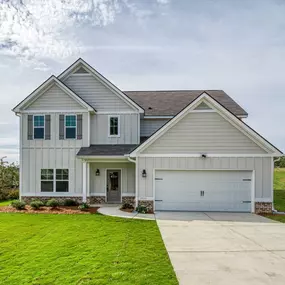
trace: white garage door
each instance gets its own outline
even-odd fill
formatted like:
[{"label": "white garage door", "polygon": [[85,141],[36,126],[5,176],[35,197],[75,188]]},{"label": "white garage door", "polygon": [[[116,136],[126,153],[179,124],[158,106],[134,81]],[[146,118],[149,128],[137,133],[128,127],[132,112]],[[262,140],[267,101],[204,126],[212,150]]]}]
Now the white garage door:
[{"label": "white garage door", "polygon": [[226,211],[251,212],[251,199],[252,171],[187,171],[161,170],[156,172],[155,179],[155,210],[194,211]]}]

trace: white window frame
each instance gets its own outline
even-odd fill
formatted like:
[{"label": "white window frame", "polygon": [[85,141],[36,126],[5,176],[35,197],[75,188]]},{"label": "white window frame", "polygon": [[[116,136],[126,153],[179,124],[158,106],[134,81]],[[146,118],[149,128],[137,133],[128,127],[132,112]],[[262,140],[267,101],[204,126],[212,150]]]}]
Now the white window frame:
[{"label": "white window frame", "polygon": [[[120,116],[118,115],[109,115],[108,118],[108,137],[120,137]],[[110,122],[111,118],[117,118],[118,120],[118,134],[116,135],[111,135],[110,132]]]},{"label": "white window frame", "polygon": [[[45,114],[33,114],[33,140],[44,140],[45,138]],[[34,126],[34,117],[37,116],[43,116],[44,118],[44,125],[42,126]],[[43,138],[34,138],[34,129],[37,128],[43,128]]]},{"label": "white window frame", "polygon": [[[41,168],[41,170],[46,169],[52,169],[53,171],[53,180],[42,180],[40,176],[40,180],[41,182],[44,181],[52,181],[53,183],[53,191],[51,192],[47,192],[39,191],[42,193],[70,193],[70,169],[68,168]],[[56,182],[58,181],[67,181],[68,183],[68,191],[66,192],[62,192],[56,191]],[[62,169],[67,169],[68,171],[68,180],[57,180],[56,177],[56,170],[64,170]],[[41,171],[40,174],[41,176]]]},{"label": "white window frame", "polygon": [[[76,140],[77,138],[77,114],[65,114],[64,117],[64,139],[67,140]],[[75,116],[75,133],[75,138],[66,138],[66,128],[74,128],[74,127],[66,127],[66,116]]]},{"label": "white window frame", "polygon": [[40,189],[41,194],[42,193],[52,193],[56,192],[54,190],[54,185],[55,187],[54,182],[54,177],[55,173],[53,168],[41,168],[41,170],[40,175],[43,175],[41,174],[42,170],[53,170],[53,178],[52,180],[44,179],[43,179],[40,177],[40,182],[45,181],[54,183],[53,184],[53,191],[47,192],[41,191],[43,189]]},{"label": "white window frame", "polygon": [[[60,193],[67,193],[71,192],[69,190],[69,176],[70,178],[69,172],[70,174],[69,168],[58,168],[56,169],[55,169],[54,184],[54,189],[55,191],[53,192]],[[56,190],[56,182],[58,181],[67,181],[68,183],[68,190],[67,192],[57,191]],[[68,171],[68,179],[66,180],[57,180],[56,175],[56,170],[64,170],[62,169],[67,169]]]}]

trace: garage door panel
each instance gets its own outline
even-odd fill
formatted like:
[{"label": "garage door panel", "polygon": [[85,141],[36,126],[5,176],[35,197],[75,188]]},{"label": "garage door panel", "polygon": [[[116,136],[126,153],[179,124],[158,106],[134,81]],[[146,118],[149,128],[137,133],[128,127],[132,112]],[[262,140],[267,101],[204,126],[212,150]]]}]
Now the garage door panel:
[{"label": "garage door panel", "polygon": [[251,208],[251,181],[252,171],[176,171],[164,170],[162,171],[156,171],[155,190],[155,204],[156,210],[170,210],[193,211],[233,211],[250,212]]}]

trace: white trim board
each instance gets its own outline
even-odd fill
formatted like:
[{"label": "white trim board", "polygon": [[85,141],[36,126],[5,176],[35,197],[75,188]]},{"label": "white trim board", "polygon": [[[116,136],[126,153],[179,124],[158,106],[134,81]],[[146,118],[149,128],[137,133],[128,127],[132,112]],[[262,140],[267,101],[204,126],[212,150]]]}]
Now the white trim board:
[{"label": "white trim board", "polygon": [[[75,93],[54,76],[53,75],[35,90],[14,108],[13,110],[15,113],[19,113],[26,109],[28,107],[47,91],[54,84],[58,87],[64,92],[88,111],[93,112],[95,113],[95,109],[93,108],[87,103],[83,100]],[[73,110],[68,110],[71,111]],[[50,112],[52,111],[47,111]]]},{"label": "white trim board", "polygon": [[124,93],[101,74],[98,72],[91,66],[86,62],[82,59],[80,58],[76,61],[63,72],[58,77],[59,80],[63,80],[67,78],[73,74],[80,66],[82,66],[93,76],[98,80],[106,87],[120,98],[131,107],[139,111],[139,113],[144,113],[144,110]]},{"label": "white trim board", "polygon": [[196,158],[202,158],[202,154],[205,154],[207,157],[202,159],[205,159],[213,157],[211,158],[234,157],[274,157],[279,155],[277,154],[234,154],[230,154],[232,153],[226,154],[212,154],[206,153],[192,154],[187,153],[183,154],[138,154],[137,157],[154,157],[152,158],[158,157],[162,157],[160,158],[167,157],[175,157],[180,158],[178,157],[185,158],[183,157]]},{"label": "white trim board", "polygon": [[186,107],[177,115],[156,132],[130,154],[131,157],[136,157],[141,152],[147,148],[178,122],[186,116],[190,111],[194,109],[200,104],[204,102],[212,108],[218,113],[226,120],[259,146],[267,153],[275,154],[278,156],[283,154],[279,150],[268,142],[262,137],[252,129],[225,108],[219,103],[212,98],[212,97],[205,92],[199,96],[191,103]]}]

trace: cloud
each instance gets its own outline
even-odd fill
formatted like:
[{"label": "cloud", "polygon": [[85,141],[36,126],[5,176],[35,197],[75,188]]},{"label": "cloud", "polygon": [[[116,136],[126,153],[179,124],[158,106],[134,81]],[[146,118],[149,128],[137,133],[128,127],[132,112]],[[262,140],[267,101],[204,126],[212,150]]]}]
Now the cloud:
[{"label": "cloud", "polygon": [[[146,17],[151,14],[149,10],[144,10],[137,5],[128,0],[66,0],[62,1],[56,0],[2,0],[0,3],[0,54],[13,57],[18,59],[23,63],[34,66],[38,69],[44,70],[48,68],[45,62],[49,59],[59,61],[72,56],[82,53],[88,49],[80,42],[74,28],[78,28],[85,25],[98,26],[105,26],[114,22],[117,14],[125,7],[139,18]],[[163,0],[154,0],[155,3],[163,4],[169,1]]]}]

